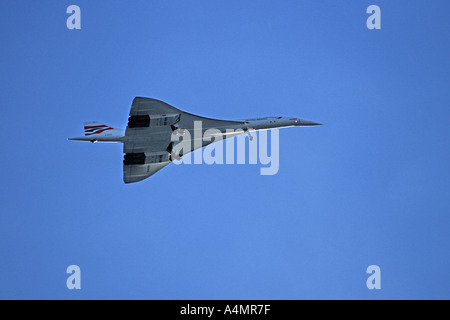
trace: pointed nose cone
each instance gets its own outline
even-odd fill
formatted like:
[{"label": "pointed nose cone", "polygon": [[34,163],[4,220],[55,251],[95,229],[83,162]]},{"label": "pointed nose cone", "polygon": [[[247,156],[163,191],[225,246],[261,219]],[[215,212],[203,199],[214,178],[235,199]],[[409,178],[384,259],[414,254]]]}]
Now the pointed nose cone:
[{"label": "pointed nose cone", "polygon": [[300,119],[299,124],[299,126],[311,126],[322,125],[322,124],[306,120]]}]

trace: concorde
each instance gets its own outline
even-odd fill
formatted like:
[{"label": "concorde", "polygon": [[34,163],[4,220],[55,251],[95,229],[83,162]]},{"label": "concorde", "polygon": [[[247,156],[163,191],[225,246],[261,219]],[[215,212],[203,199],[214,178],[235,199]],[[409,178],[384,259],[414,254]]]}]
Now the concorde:
[{"label": "concorde", "polygon": [[[136,97],[133,101],[129,115],[126,130],[116,129],[96,121],[84,122],[85,136],[73,138],[69,138],[69,140],[96,142],[112,142],[123,143],[124,160],[123,165],[123,179],[125,183],[133,183],[146,179],[169,164],[175,159],[179,160],[183,155],[212,143],[218,139],[226,139],[246,132],[252,140],[251,132],[261,130],[299,126],[315,126],[321,124],[297,118],[281,117],[270,117],[231,121],[213,119],[194,115],[180,110],[164,102],[151,98]],[[174,137],[179,137],[185,144],[187,140],[190,147],[178,149],[181,143],[176,143]],[[190,137],[188,141],[186,137]]]}]

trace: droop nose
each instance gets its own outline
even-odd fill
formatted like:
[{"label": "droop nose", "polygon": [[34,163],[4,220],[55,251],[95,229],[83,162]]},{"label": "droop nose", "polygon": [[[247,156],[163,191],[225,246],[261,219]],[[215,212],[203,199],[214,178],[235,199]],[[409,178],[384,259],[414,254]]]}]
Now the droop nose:
[{"label": "droop nose", "polygon": [[296,125],[301,126],[311,126],[322,125],[322,124],[306,120],[300,119],[298,119],[298,124]]}]

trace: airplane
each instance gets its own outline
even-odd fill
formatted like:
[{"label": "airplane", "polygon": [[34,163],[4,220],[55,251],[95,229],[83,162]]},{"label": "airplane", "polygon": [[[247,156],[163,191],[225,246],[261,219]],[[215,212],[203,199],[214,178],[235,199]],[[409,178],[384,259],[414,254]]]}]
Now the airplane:
[{"label": "airplane", "polygon": [[[162,101],[152,98],[136,97],[133,101],[129,115],[128,124],[125,130],[117,129],[96,121],[84,122],[85,136],[72,138],[67,140],[98,142],[123,143],[124,160],[123,165],[123,179],[126,184],[141,181],[151,176],[169,164],[175,159],[180,160],[183,155],[214,142],[213,137],[221,136],[223,140],[246,132],[252,141],[250,131],[267,130],[275,128],[282,128],[300,126],[315,126],[321,124],[297,118],[281,117],[270,117],[231,121],[214,119],[194,115],[180,110]],[[189,136],[194,138],[188,141],[190,148],[178,150],[172,136]],[[196,130],[201,130],[199,139],[198,136]]]}]

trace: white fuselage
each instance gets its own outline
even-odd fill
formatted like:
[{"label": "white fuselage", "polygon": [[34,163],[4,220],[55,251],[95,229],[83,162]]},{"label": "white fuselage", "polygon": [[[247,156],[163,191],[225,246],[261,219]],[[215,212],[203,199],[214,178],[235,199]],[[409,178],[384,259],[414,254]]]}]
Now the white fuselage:
[{"label": "white fuselage", "polygon": [[[266,117],[262,118],[257,118],[241,120],[242,124],[236,125],[234,129],[241,129],[244,131],[251,131],[268,130],[276,128],[282,128],[298,126],[306,126],[317,125],[317,123],[312,122],[305,120],[297,118],[281,117]],[[69,140],[85,141],[96,142],[104,142],[115,143],[122,142],[125,135],[125,130],[117,129],[106,131],[100,134],[79,137],[73,138],[69,138]]]}]

